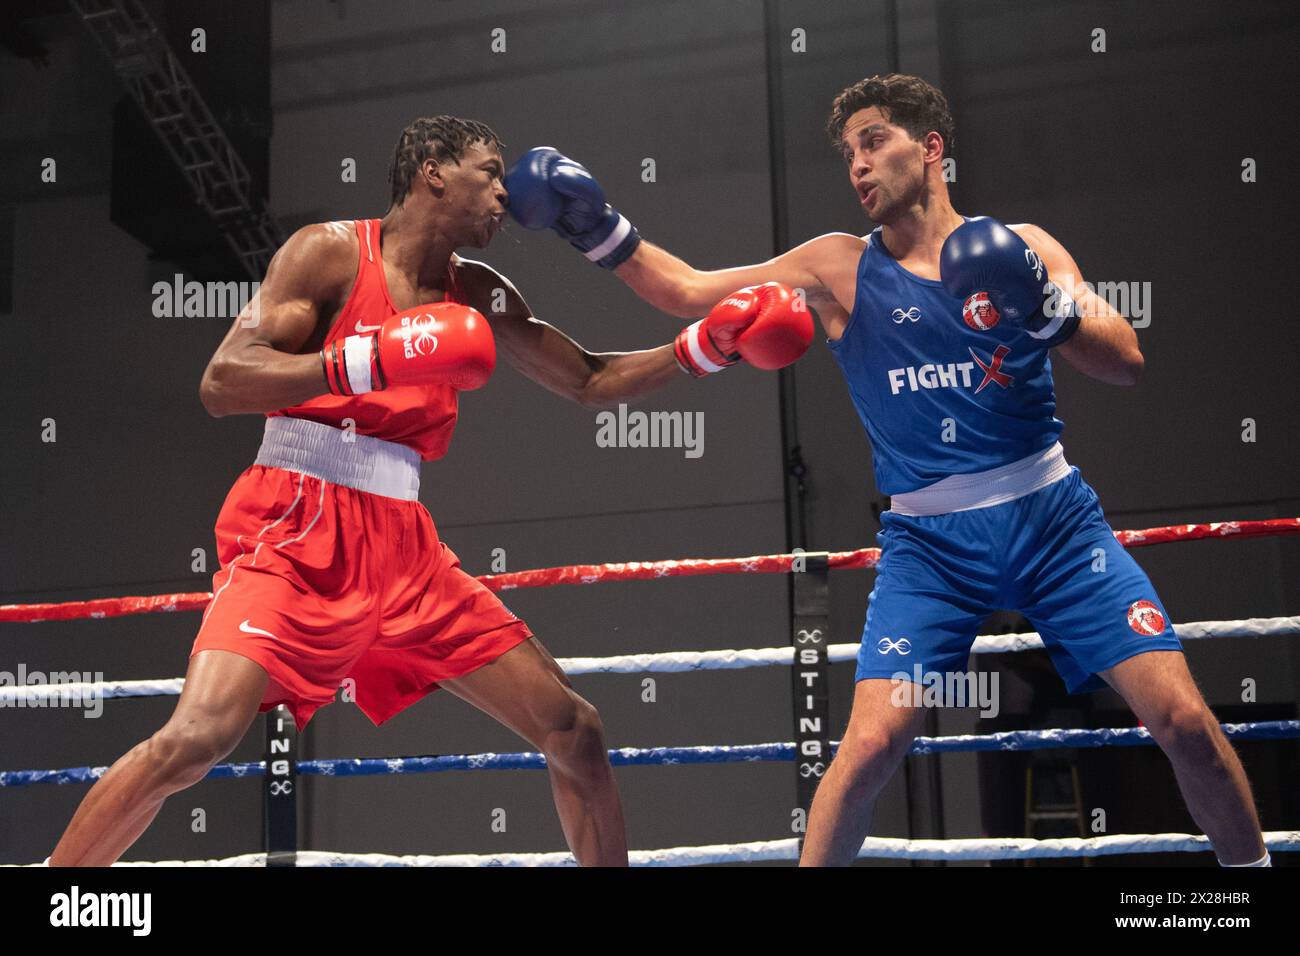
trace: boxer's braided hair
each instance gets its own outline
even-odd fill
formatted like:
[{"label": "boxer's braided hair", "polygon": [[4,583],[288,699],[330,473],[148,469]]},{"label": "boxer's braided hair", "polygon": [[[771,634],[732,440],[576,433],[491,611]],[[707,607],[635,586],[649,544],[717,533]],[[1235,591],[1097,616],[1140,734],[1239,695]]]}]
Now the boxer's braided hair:
[{"label": "boxer's braided hair", "polygon": [[439,162],[458,163],[465,149],[471,144],[480,143],[503,150],[505,145],[490,127],[483,123],[448,115],[417,118],[403,130],[392,155],[389,173],[392,205],[402,205],[424,162],[431,157]]},{"label": "boxer's braided hair", "polygon": [[834,100],[826,131],[833,145],[840,149],[844,127],[855,112],[874,106],[878,106],[891,122],[905,129],[913,139],[920,141],[930,131],[938,132],[944,142],[944,156],[952,156],[955,141],[954,124],[947,100],[939,89],[917,76],[891,73],[866,78],[844,89]]}]

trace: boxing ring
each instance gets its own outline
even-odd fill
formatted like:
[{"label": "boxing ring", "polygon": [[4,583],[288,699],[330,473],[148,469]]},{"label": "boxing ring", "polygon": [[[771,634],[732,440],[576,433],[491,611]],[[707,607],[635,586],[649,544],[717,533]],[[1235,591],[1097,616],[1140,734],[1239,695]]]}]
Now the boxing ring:
[{"label": "boxing ring", "polygon": [[[858,643],[829,643],[827,571],[875,567],[880,550],[868,548],[845,552],[777,554],[736,558],[671,560],[557,567],[481,576],[480,580],[493,591],[709,574],[778,573],[795,576],[794,617],[791,646],[557,659],[567,675],[671,673],[761,667],[791,667],[794,687],[817,686],[817,694],[796,695],[795,741],[615,749],[608,752],[613,766],[786,761],[795,765],[799,804],[805,809],[838,744],[829,735],[825,693],[827,665],[856,659]],[[279,708],[268,713],[268,758],[262,761],[218,764],[208,778],[263,777],[268,823],[265,851],[221,859],[124,862],[118,866],[312,866],[321,867],[574,866],[569,852],[432,855],[398,855],[297,850],[284,836],[296,833],[296,777],[533,770],[546,768],[542,754],[522,752],[354,759],[296,760],[293,724]],[[860,849],[858,859],[930,861],[1028,860],[1125,854],[1211,852],[1207,837],[1182,832],[1051,839],[1009,838],[918,840],[869,837]],[[981,735],[918,737],[908,754],[1147,746],[1155,744],[1144,727],[1020,730]],[[0,622],[39,622],[201,610],[212,598],[210,591],[57,603],[0,606]],[[639,866],[673,866],[797,860],[800,839],[788,839],[630,851],[630,863]],[[70,700],[178,696],[183,678],[0,687],[0,706],[18,706],[51,698]],[[1114,532],[1125,548],[1186,541],[1300,534],[1300,517],[1184,525]],[[1175,624],[1181,641],[1242,639],[1300,634],[1300,616]],[[74,767],[57,769],[0,771],[0,787],[87,783],[98,779],[108,767]],[[1230,741],[1300,739],[1300,719],[1220,725]],[[1037,633],[979,636],[971,653],[1002,654],[1044,648]],[[1300,829],[1264,832],[1265,843],[1272,853],[1300,850]]]}]

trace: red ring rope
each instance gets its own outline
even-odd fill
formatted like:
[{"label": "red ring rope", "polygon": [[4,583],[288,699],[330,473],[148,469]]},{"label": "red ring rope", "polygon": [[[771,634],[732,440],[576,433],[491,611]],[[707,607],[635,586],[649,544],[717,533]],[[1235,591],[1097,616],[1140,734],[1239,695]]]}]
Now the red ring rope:
[{"label": "red ring rope", "polygon": [[[797,556],[790,553],[739,558],[691,559],[564,566],[478,576],[491,591],[568,584],[587,584],[620,580],[638,580],[677,576],[741,573],[779,573],[789,571]],[[212,598],[211,592],[184,593],[113,598],[57,603],[0,605],[0,622],[27,622],[114,617],[145,613],[202,610]],[[1178,525],[1150,529],[1115,531],[1116,539],[1126,548],[1206,538],[1241,538],[1300,534],[1300,517]],[[876,547],[829,554],[831,569],[860,569],[874,566],[881,552]]]}]

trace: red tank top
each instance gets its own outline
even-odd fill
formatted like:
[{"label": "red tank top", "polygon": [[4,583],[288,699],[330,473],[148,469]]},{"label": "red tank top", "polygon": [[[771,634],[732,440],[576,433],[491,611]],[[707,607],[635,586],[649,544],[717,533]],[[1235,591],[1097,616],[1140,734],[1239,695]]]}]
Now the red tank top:
[{"label": "red tank top", "polygon": [[[323,395],[296,406],[269,413],[310,420],[342,428],[345,419],[353,419],[357,433],[405,445],[418,452],[424,461],[441,458],[449,446],[457,418],[458,392],[448,385],[397,386],[356,396]],[[360,244],[359,267],[355,283],[339,316],[325,339],[326,344],[351,335],[374,335],[382,321],[399,312],[389,295],[381,257],[379,219],[354,221]],[[446,300],[464,303],[450,265]]]}]

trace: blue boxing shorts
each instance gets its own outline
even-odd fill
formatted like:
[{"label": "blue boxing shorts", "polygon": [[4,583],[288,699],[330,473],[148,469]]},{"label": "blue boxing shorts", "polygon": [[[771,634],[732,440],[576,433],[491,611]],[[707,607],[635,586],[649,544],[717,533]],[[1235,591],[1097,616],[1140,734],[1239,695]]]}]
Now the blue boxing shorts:
[{"label": "blue boxing shorts", "polygon": [[931,516],[907,516],[885,511],[878,539],[882,549],[858,658],[856,680],[914,675],[918,666],[925,675],[964,672],[978,627],[998,609],[1018,610],[1035,626],[1070,693],[1082,693],[1106,686],[1098,674],[1137,654],[1154,650],[1182,650],[1170,619],[1146,574],[1115,538],[1104,517],[1097,496],[1073,466],[1064,477],[1032,493],[998,505]]}]

